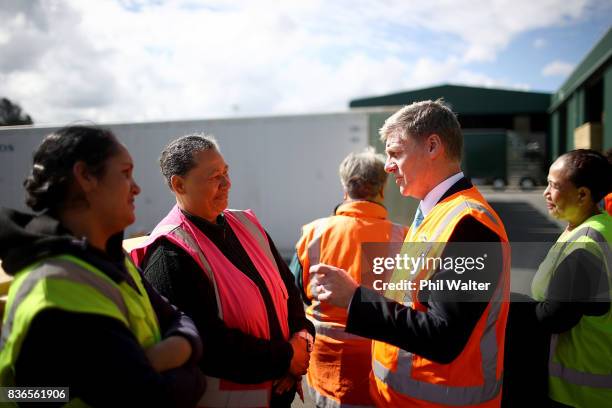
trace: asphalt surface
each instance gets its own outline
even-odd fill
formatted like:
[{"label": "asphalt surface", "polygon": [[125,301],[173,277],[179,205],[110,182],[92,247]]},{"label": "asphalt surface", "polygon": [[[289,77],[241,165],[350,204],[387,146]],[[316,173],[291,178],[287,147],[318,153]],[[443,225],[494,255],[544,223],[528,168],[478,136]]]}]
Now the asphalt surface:
[{"label": "asphalt surface", "polygon": [[542,194],[542,189],[526,192],[515,190],[500,192],[482,188],[481,190],[486,199],[496,211],[504,223],[508,237],[511,243],[512,257],[511,291],[529,295],[531,282],[538,267],[551,247],[563,230],[565,225],[548,214]]}]

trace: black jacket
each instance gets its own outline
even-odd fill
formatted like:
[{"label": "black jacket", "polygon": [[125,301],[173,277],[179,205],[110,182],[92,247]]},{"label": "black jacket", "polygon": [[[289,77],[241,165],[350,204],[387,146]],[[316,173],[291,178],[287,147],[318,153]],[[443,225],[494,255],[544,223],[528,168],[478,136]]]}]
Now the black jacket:
[{"label": "black jacket", "polygon": [[[202,344],[192,320],[166,301],[143,278],[143,283],[159,321],[162,338],[177,334],[190,341],[193,351],[191,360],[182,367],[159,374],[154,371],[138,341],[124,324],[112,318],[94,314],[76,313],[52,308],[43,310],[35,316],[23,342],[15,368],[16,386],[68,386],[70,398],[79,398],[93,406],[194,406],[205,388],[203,378],[196,365],[202,354]],[[124,281],[136,288],[124,265],[124,253],[121,247],[122,233],[109,239],[106,253],[91,247],[85,240],[74,237],[53,218],[45,215],[35,216],[4,209],[0,213],[0,258],[6,274],[13,275],[28,265],[53,255],[71,254],[93,265],[118,283]]]}]

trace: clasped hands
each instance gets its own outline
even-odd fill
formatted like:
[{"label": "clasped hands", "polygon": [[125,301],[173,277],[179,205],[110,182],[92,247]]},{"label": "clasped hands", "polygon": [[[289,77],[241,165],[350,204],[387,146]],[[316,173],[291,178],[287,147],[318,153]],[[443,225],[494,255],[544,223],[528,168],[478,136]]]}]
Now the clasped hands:
[{"label": "clasped hands", "polygon": [[[318,264],[311,267],[309,271],[311,275],[310,286],[312,295],[316,300],[325,301],[339,307],[347,308],[354,293],[358,286],[357,282],[345,271],[339,268],[324,264]],[[281,394],[287,391],[307,372],[310,354],[307,350],[307,343],[304,338],[294,335],[290,340],[294,353],[289,370],[289,374],[279,380],[275,384],[275,392]]]},{"label": "clasped hands", "polygon": [[299,383],[302,375],[306,374],[309,365],[310,353],[308,350],[307,340],[300,336],[294,334],[289,341],[293,351],[293,356],[290,365],[288,374],[278,380],[274,384],[274,391],[278,394],[282,394],[290,390],[295,383]]}]

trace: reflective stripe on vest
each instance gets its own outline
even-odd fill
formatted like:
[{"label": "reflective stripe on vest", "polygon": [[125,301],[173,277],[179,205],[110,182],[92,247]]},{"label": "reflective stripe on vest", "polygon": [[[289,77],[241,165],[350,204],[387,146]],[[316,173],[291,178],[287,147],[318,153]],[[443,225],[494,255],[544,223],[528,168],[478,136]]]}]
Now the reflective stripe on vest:
[{"label": "reflective stripe on vest", "polygon": [[20,285],[16,294],[12,301],[2,328],[2,335],[0,339],[0,349],[3,348],[11,333],[16,311],[22,302],[36,285],[43,279],[60,279],[76,283],[93,287],[114,303],[122,314],[127,320],[128,312],[127,307],[119,289],[111,283],[103,278],[98,276],[83,268],[73,262],[59,258],[52,258],[44,261],[44,264],[36,268],[28,273],[24,280]]},{"label": "reflective stripe on vest", "polygon": [[466,210],[471,209],[481,212],[487,216],[494,224],[499,225],[499,223],[494,215],[484,206],[478,203],[467,201],[463,201],[456,207],[451,210],[442,221],[437,228],[429,241],[434,242],[438,239],[454,218],[462,212]]},{"label": "reflective stripe on vest", "polygon": [[563,244],[563,245],[559,251],[560,256],[564,253],[568,246],[581,237],[587,237],[594,241],[598,246],[601,251],[604,258],[603,260],[608,267],[608,268],[612,266],[612,252],[610,248],[610,243],[608,243],[603,235],[598,231],[589,227],[584,228],[580,228],[571,235]]},{"label": "reflective stripe on vest", "polygon": [[495,326],[501,310],[501,303],[503,298],[502,285],[499,284],[490,303],[485,330],[480,343],[480,350],[484,382],[483,386],[450,386],[439,384],[428,383],[411,378],[413,354],[401,349],[398,350],[397,370],[394,372],[384,366],[373,358],[373,372],[376,377],[395,391],[414,398],[435,403],[457,405],[476,405],[495,398],[501,390],[502,384],[502,378],[496,379],[496,366],[492,364],[486,364],[487,361],[497,362],[497,356],[498,352]]},{"label": "reflective stripe on vest", "polygon": [[[426,247],[425,251],[422,252],[421,256],[426,256],[442,234],[457,215],[466,210],[473,209],[481,212],[487,216],[494,224],[499,225],[499,223],[495,217],[490,212],[487,208],[477,203],[464,201],[450,211],[440,223],[434,232],[431,238],[425,237],[431,244]],[[418,236],[418,229],[417,231],[417,238]]]},{"label": "reflective stripe on vest", "polygon": [[317,319],[311,318],[308,315],[307,318],[312,322],[315,327],[316,333],[332,338],[336,340],[352,340],[371,341],[363,337],[352,334],[345,331],[345,327],[336,323],[323,322]]},{"label": "reflective stripe on vest", "polygon": [[212,284],[214,291],[217,305],[219,319],[223,319],[223,311],[221,306],[220,297],[216,281],[211,267],[196,241],[191,234],[186,231],[181,227],[177,225],[172,226],[168,224],[169,230],[169,235],[173,235],[190,247],[191,250],[197,255],[200,262],[203,267],[204,272]]},{"label": "reflective stripe on vest", "polygon": [[267,238],[261,230],[245,215],[243,211],[235,210],[230,210],[231,214],[235,216],[239,219],[243,226],[245,226],[247,229],[256,240],[260,248],[266,255],[271,262],[276,268],[277,264],[275,260],[268,243]]},{"label": "reflective stripe on vest", "polygon": [[[478,203],[467,201],[463,201],[456,207],[451,210],[440,223],[430,238],[425,237],[429,243],[419,255],[419,257],[426,257],[437,242],[439,238],[457,215],[466,210],[471,209],[479,211],[486,215],[489,220],[496,225],[499,225],[497,218],[484,206]],[[405,297],[402,302],[406,306],[412,306],[411,292],[406,292]],[[415,236],[418,237],[418,229]]]},{"label": "reflective stripe on vest", "polygon": [[588,373],[564,366],[557,362],[553,362],[553,357],[556,351],[559,335],[554,333],[551,337],[550,347],[549,370],[549,375],[551,376],[558,377],[572,384],[583,386],[598,388],[612,388],[612,375],[598,374]]},{"label": "reflective stripe on vest", "polygon": [[[312,241],[308,245],[308,256],[310,267],[311,267],[320,263],[321,247],[321,240],[322,234],[324,230],[327,225],[327,219],[320,219],[316,224],[314,232]],[[321,308],[321,302],[313,299],[311,309],[313,316],[320,318],[322,317]]]},{"label": "reflective stripe on vest", "polygon": [[314,388],[309,385],[307,380],[304,378],[302,381],[302,387],[309,395],[314,402],[314,405],[318,408],[371,408],[371,405],[359,405],[342,403],[334,399],[321,394]]}]

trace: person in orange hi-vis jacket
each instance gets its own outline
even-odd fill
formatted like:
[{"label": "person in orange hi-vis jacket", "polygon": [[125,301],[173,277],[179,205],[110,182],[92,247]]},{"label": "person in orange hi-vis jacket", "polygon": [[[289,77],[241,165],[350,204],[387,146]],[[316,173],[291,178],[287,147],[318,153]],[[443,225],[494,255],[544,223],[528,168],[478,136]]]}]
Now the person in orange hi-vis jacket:
[{"label": "person in orange hi-vis jacket", "polygon": [[332,216],[315,220],[303,227],[303,233],[296,246],[296,252],[291,268],[299,288],[303,288],[303,297],[308,306],[306,310],[307,317],[314,323],[317,334],[304,387],[318,407],[360,406],[365,407],[373,405],[368,389],[368,380],[371,369],[371,340],[345,332],[346,310],[314,299],[308,288],[303,287],[302,282],[308,281],[310,266],[321,262],[345,269],[356,281],[361,282],[362,244],[370,242],[402,242],[407,230],[404,226],[389,221],[387,211],[383,204],[385,183],[387,178],[384,168],[384,158],[371,147],[362,152],[349,154],[339,166],[339,173],[344,192],[343,202],[337,206]]}]

